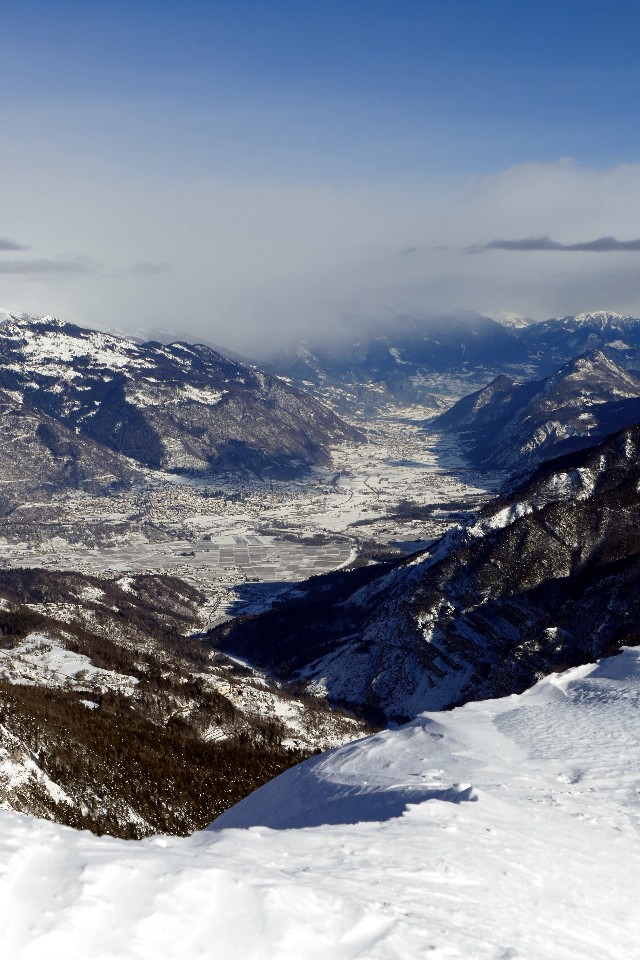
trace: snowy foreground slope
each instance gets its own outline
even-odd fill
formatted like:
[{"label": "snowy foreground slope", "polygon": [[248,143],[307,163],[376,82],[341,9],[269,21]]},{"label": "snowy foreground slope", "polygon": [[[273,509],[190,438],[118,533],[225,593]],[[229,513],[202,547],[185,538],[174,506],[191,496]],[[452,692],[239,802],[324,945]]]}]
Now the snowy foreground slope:
[{"label": "snowy foreground slope", "polygon": [[619,656],[548,678],[523,695],[469,704],[448,713],[424,714],[408,725],[346,746],[287,772],[220,817],[212,828],[186,839],[160,837],[134,843],[98,837],[10,813],[0,814],[0,954],[12,958],[257,958],[496,958],[628,958],[638,956],[640,925],[640,649],[627,649]]}]

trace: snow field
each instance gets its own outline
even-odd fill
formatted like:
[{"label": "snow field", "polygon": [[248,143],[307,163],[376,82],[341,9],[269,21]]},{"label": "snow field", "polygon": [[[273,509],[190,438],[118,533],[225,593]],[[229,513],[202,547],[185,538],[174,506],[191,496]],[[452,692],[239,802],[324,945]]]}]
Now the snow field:
[{"label": "snow field", "polygon": [[0,813],[0,941],[3,955],[16,960],[71,958],[156,960],[227,957],[242,960],[340,960],[432,957],[436,960],[504,960],[519,957],[540,960],[574,960],[579,957],[625,960],[638,955],[640,874],[640,650],[625,650],[621,656],[546,679],[524,695],[476,703],[446,713],[424,714],[408,725],[348,745],[286,772],[220,817],[210,828],[187,839],[158,837],[136,843],[96,837],[14,814]]},{"label": "snow field", "polygon": [[48,687],[63,687],[81,690],[91,689],[108,690],[118,690],[126,694],[132,694],[132,689],[138,682],[137,678],[121,674],[94,666],[89,657],[66,649],[46,634],[33,633],[28,635],[22,643],[8,650],[0,649],[0,678],[15,684],[35,684]]}]

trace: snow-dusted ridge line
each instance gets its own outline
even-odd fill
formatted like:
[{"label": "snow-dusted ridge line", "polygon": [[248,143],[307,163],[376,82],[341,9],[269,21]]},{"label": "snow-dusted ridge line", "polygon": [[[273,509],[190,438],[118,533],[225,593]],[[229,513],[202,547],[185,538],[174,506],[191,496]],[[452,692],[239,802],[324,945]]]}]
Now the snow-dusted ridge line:
[{"label": "snow-dusted ridge line", "polygon": [[[531,470],[540,462],[593,444],[621,428],[636,423],[640,417],[640,379],[632,372],[613,359],[597,346],[585,344],[579,355],[564,363],[549,376],[541,380],[518,381],[503,375],[497,377],[480,390],[466,396],[432,422],[433,428],[463,436],[469,461],[477,466],[507,469],[512,473]],[[618,356],[618,361],[632,362]]]},{"label": "snow-dusted ridge line", "polygon": [[248,366],[229,359],[204,344],[141,342],[103,331],[85,329],[55,318],[5,315],[0,325],[0,390],[10,391],[23,410],[13,410],[14,419],[22,413],[48,418],[40,432],[34,428],[39,443],[33,447],[46,458],[61,445],[51,434],[63,430],[75,453],[73,476],[87,483],[84,459],[94,459],[86,443],[94,442],[116,454],[123,472],[122,456],[148,468],[207,473],[266,473],[279,476],[302,472],[329,459],[328,446],[342,439],[360,439],[358,432],[310,395]]},{"label": "snow-dusted ridge line", "polygon": [[422,715],[412,723],[334,751],[285,773],[218,819],[211,829],[182,840],[163,836],[136,843],[96,837],[10,813],[0,813],[0,941],[5,955],[20,960],[51,956],[161,960],[226,956],[254,960],[435,957],[441,960],[494,960],[524,956],[541,960],[571,960],[585,956],[614,960],[636,956],[640,926],[636,907],[640,886],[640,650],[627,648],[619,657],[550,677],[523,695],[470,704],[447,713]]},{"label": "snow-dusted ridge line", "polygon": [[628,315],[622,315],[615,312],[603,310],[589,312],[584,312],[576,315],[572,318],[567,316],[563,320],[573,319],[578,324],[590,323],[594,321],[604,323],[624,321],[625,322],[638,322],[636,318]]}]

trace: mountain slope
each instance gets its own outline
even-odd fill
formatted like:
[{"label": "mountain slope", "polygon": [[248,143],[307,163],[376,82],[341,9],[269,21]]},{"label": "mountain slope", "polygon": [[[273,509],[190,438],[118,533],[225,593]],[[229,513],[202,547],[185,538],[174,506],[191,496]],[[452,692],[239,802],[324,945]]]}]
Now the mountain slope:
[{"label": "mountain slope", "polygon": [[640,369],[640,319],[605,311],[597,311],[532,324],[516,332],[529,354],[530,360],[543,375],[548,374],[561,365],[579,355],[599,348],[624,368]]},{"label": "mountain slope", "polygon": [[224,956],[255,960],[338,957],[342,960],[424,957],[487,960],[525,957],[540,960],[571,960],[584,956],[613,960],[636,956],[640,928],[635,906],[640,892],[640,856],[638,770],[640,763],[640,666],[637,650],[545,680],[526,694],[419,718],[407,727],[377,735],[308,762],[272,782],[214,823],[213,829],[185,838],[157,837],[141,842],[122,842],[0,811],[0,858],[6,869],[0,874],[0,941],[4,955],[20,960],[38,956],[117,957],[126,960],[166,960]]},{"label": "mountain slope", "polygon": [[276,475],[293,474],[328,459],[327,446],[342,439],[358,437],[357,433],[316,400],[276,378],[231,361],[204,345],[139,343],[48,318],[18,317],[0,323],[0,388],[12,392],[13,398],[83,438],[87,438],[148,467],[202,473],[239,470]]},{"label": "mountain slope", "polygon": [[94,495],[108,495],[142,479],[142,474],[134,462],[105,447],[89,437],[84,437],[26,403],[17,391],[0,389],[0,450],[3,455],[0,484],[0,515],[6,515],[19,506],[66,489],[78,489]]},{"label": "mountain slope", "polygon": [[500,322],[472,313],[426,317],[395,316],[387,320],[362,322],[287,346],[277,344],[260,355],[260,362],[269,369],[307,386],[341,408],[351,409],[354,405],[372,409],[389,404],[422,403],[438,407],[442,394],[458,393],[465,381],[472,385],[495,374],[524,379],[549,376],[561,366],[587,352],[600,350],[624,369],[640,370],[640,320],[602,311],[535,323],[502,317]]},{"label": "mountain slope", "polygon": [[331,711],[322,701],[303,702],[258,674],[212,654],[191,632],[200,626],[205,596],[185,581],[166,575],[123,576],[116,580],[70,572],[21,569],[0,571],[0,806],[97,832],[135,838],[157,832],[185,834],[204,825],[233,802],[313,750],[333,746],[361,734],[363,724]]},{"label": "mountain slope", "polygon": [[478,467],[523,471],[537,465],[540,461],[589,445],[619,429],[640,421],[640,379],[616,364],[599,349],[570,361],[550,377],[537,382],[519,383],[501,375],[483,389],[462,399],[446,412],[432,420],[430,425],[436,429],[459,434],[465,446],[469,460]]},{"label": "mountain slope", "polygon": [[496,370],[526,362],[527,352],[515,333],[487,317],[469,313],[427,318],[397,316],[387,321],[373,321],[346,328],[340,333],[329,334],[283,349],[277,345],[259,358],[270,369],[308,385],[342,407],[357,402],[373,408],[385,403],[429,402],[440,376],[463,378],[473,375],[477,382],[477,370]]},{"label": "mountain slope", "polygon": [[640,427],[632,427],[594,447],[542,466],[528,483],[486,507],[474,525],[452,531],[430,550],[384,571],[369,567],[366,583],[331,576],[306,584],[299,599],[260,617],[219,628],[210,635],[213,644],[327,692],[332,700],[362,707],[374,717],[405,719],[424,709],[444,709],[461,702],[523,690],[542,673],[595,658],[624,644],[640,642],[635,625],[640,614]]}]

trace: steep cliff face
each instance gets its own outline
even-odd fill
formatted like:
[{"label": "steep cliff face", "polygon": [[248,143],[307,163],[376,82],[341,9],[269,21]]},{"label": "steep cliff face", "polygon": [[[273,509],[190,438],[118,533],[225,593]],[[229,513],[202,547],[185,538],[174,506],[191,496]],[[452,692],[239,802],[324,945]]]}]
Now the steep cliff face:
[{"label": "steep cliff face", "polygon": [[426,709],[447,708],[465,701],[522,691],[541,674],[592,659],[640,639],[636,624],[640,613],[640,462],[640,427],[629,428],[599,445],[545,465],[524,485],[486,507],[475,524],[449,532],[433,549],[387,570],[368,570],[366,583],[331,577],[309,584],[305,597],[264,617],[224,628],[212,636],[213,642],[326,691],[333,700],[363,707],[373,715],[402,720]]}]

